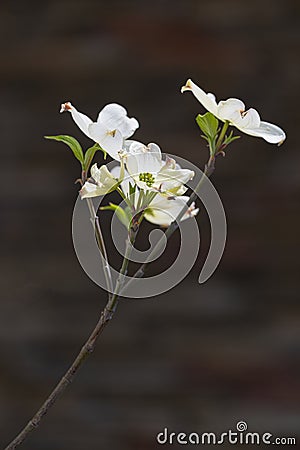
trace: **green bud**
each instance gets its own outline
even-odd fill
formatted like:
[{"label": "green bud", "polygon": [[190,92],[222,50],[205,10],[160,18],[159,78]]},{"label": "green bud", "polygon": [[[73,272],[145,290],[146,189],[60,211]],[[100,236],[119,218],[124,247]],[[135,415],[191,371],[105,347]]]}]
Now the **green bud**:
[{"label": "green bud", "polygon": [[128,229],[132,219],[129,209],[126,208],[124,209],[118,205],[111,203],[110,202],[108,206],[100,207],[100,210],[110,210],[115,212],[118,218],[123,225]]},{"label": "green bud", "polygon": [[155,180],[155,178],[151,173],[147,172],[139,174],[139,180],[146,183],[147,186],[150,187],[154,184]]}]

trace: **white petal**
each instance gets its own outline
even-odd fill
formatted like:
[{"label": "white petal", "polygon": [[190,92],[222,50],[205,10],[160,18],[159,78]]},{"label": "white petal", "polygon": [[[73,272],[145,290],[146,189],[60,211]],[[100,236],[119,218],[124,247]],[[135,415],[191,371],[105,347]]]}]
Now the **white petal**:
[{"label": "white petal", "polygon": [[151,203],[145,213],[145,218],[150,222],[162,226],[169,226],[176,218],[181,211],[188,199],[188,197],[174,197],[170,198],[164,197],[158,194]]},{"label": "white petal", "polygon": [[174,189],[174,190],[173,194],[177,196],[183,196],[186,192],[188,189],[189,188],[184,186],[184,185],[180,185]]},{"label": "white petal", "polygon": [[139,126],[138,121],[134,118],[128,118],[126,109],[120,105],[114,103],[105,106],[99,114],[98,117],[97,122],[99,122],[106,126],[109,131],[119,130],[122,135],[124,139],[126,139],[133,135],[136,130]]},{"label": "white petal", "polygon": [[246,112],[242,114],[242,118],[240,122],[238,122],[242,125],[238,125],[242,128],[251,128],[249,129],[259,128],[261,120],[259,114],[255,109],[251,108],[249,110],[245,111]]},{"label": "white petal", "polygon": [[107,194],[107,189],[104,189],[93,183],[91,183],[87,181],[82,188],[81,187],[80,194],[82,199],[100,196],[105,194],[106,192]]},{"label": "white petal", "polygon": [[93,179],[95,183],[91,182],[91,179],[85,183],[80,192],[82,198],[93,197],[107,194],[117,188],[118,182],[114,177],[109,171],[106,165],[103,165],[98,168],[96,162],[91,169],[91,174]]},{"label": "white petal", "polygon": [[96,183],[99,183],[100,181],[100,176],[101,174],[99,169],[97,165],[97,163],[96,163],[94,164],[93,164],[90,170],[92,178],[94,179]]},{"label": "white petal", "polygon": [[163,168],[176,169],[181,169],[181,166],[172,158],[170,158],[167,154],[165,164],[163,167]]},{"label": "white petal", "polygon": [[62,113],[66,111],[70,111],[72,109],[72,105],[71,102],[66,102],[61,104],[60,113]]},{"label": "white petal", "polygon": [[[121,188],[126,197],[130,196],[129,195],[129,184],[131,180],[131,178],[127,171],[125,171],[124,176],[124,178],[120,185]],[[111,171],[111,173],[117,180],[118,178],[119,180],[121,167],[119,165],[114,167],[113,168]]]},{"label": "white petal", "polygon": [[118,166],[114,166],[111,170],[111,174],[115,177],[114,178],[118,179],[120,177],[120,173],[121,167],[120,165],[116,165]]},{"label": "white petal", "polygon": [[125,162],[126,160],[126,166],[128,173],[132,176],[134,180],[137,180],[138,178],[139,173],[138,166],[138,162],[136,156],[131,154],[128,154],[126,157]]},{"label": "white petal", "polygon": [[160,161],[161,159],[161,151],[160,147],[156,144],[154,143],[149,143],[147,147],[148,151],[152,153],[156,153],[157,155],[157,157]]},{"label": "white petal", "polygon": [[124,150],[128,153],[133,154],[150,153],[148,152],[157,153],[157,157],[160,161],[161,157],[161,152],[160,148],[157,144],[151,143],[147,146],[144,144],[138,141],[132,140],[125,140],[123,146]]},{"label": "white petal", "polygon": [[156,174],[162,168],[163,164],[161,157],[161,153],[156,150],[160,148],[154,144],[149,144],[149,150],[135,153],[131,153],[131,145],[130,152],[126,158],[126,165],[127,169],[131,176],[137,176],[142,173],[149,173]]},{"label": "white petal", "polygon": [[181,92],[190,91],[191,91],[200,103],[210,112],[215,115],[216,115],[217,111],[217,105],[216,100],[214,95],[210,93],[208,94],[204,91],[198,86],[197,86],[191,79],[187,80],[186,85],[181,88]]},{"label": "white petal", "polygon": [[67,102],[63,104],[62,103],[60,112],[69,111],[71,114],[74,121],[83,133],[87,135],[87,136],[91,138],[88,128],[91,123],[92,125],[92,120],[87,116],[82,113],[78,112],[74,106],[69,102]]},{"label": "white petal", "polygon": [[282,144],[285,139],[286,139],[286,135],[284,131],[279,127],[273,124],[267,122],[261,121],[259,126],[260,127],[251,129],[252,128],[244,128],[240,130],[249,135],[262,138],[268,142],[274,144],[278,144],[278,145]]},{"label": "white petal", "polygon": [[207,93],[207,96],[212,100],[215,102],[216,102],[216,96],[212,93]]},{"label": "white petal", "polygon": [[122,152],[122,148],[123,140],[122,136],[117,130],[114,135],[107,134],[103,137],[99,143],[104,150],[113,158],[117,160],[121,159],[119,158],[119,152]]},{"label": "white petal", "polygon": [[175,217],[171,214],[170,213],[160,209],[156,209],[149,207],[146,211],[144,215],[145,219],[152,223],[156,225],[159,225],[163,227],[168,227],[175,219]]},{"label": "white petal", "polygon": [[94,181],[100,186],[112,186],[116,183],[116,179],[115,178],[108,169],[106,165],[101,165],[99,169],[96,162],[91,168],[91,175]]},{"label": "white petal", "polygon": [[99,169],[99,183],[106,185],[110,184],[111,185],[115,184],[115,182],[116,180],[108,169],[106,165],[102,165]]},{"label": "white petal", "polygon": [[113,132],[109,132],[105,126],[98,122],[96,123],[92,123],[88,128],[90,135],[94,141],[98,143],[113,159],[119,160],[119,152],[122,151],[123,139],[121,134],[117,129]]},{"label": "white petal", "polygon": [[130,145],[128,149],[128,152],[132,154],[146,153],[148,151],[146,145],[138,141],[134,141],[128,140],[130,141],[125,141],[130,143]]},{"label": "white petal", "polygon": [[227,120],[233,123],[237,122],[242,119],[242,115],[241,115],[245,110],[245,105],[241,100],[233,98],[230,98],[224,101],[220,101],[218,104],[216,116],[220,119],[224,121]]},{"label": "white petal", "polygon": [[185,184],[194,177],[194,172],[188,169],[170,169],[165,165],[164,167],[157,175],[154,186],[157,189],[162,192],[168,192],[176,194],[178,193],[178,189],[181,189],[181,186]]},{"label": "white petal", "polygon": [[[126,146],[128,149],[128,152],[134,154],[145,153],[149,153],[149,152],[158,154],[158,158],[161,159],[161,150],[160,148],[157,144],[153,143],[149,143],[146,147],[146,145],[138,141],[130,140],[128,140],[124,142],[126,142]],[[130,143],[129,148],[128,146],[129,142]]]},{"label": "white petal", "polygon": [[123,142],[123,150],[127,152],[131,151],[130,150],[131,145],[134,144],[139,144],[141,146],[145,145],[141,143],[141,142],[133,140],[128,139]]},{"label": "white petal", "polygon": [[195,202],[192,202],[192,203],[188,208],[184,215],[183,216],[181,220],[185,220],[191,217],[194,217],[198,214],[199,210],[200,209],[195,207]]}]

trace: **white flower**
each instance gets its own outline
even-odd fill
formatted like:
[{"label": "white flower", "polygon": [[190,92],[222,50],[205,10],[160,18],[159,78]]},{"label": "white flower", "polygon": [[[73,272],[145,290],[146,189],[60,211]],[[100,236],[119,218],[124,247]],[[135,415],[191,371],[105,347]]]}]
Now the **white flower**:
[{"label": "white flower", "polygon": [[86,198],[99,196],[104,195],[114,190],[118,186],[119,182],[109,171],[106,165],[102,165],[99,169],[96,163],[91,167],[91,174],[92,178],[85,182],[80,192],[82,199]]},{"label": "white flower", "polygon": [[191,91],[200,103],[210,112],[216,117],[224,122],[227,121],[241,131],[249,135],[264,138],[268,143],[280,144],[285,140],[286,136],[282,129],[275,125],[267,122],[261,121],[258,112],[252,108],[245,110],[245,105],[240,99],[231,98],[217,103],[215,96],[213,94],[205,92],[190,79],[186,83],[186,85],[181,88],[181,92]]},{"label": "white flower", "polygon": [[[163,227],[168,227],[178,216],[188,201],[190,197],[186,196],[166,197],[159,194],[157,194],[155,198],[151,201],[148,208],[146,209],[144,217],[150,222],[154,224],[159,225]],[[185,220],[198,214],[200,208],[195,208],[195,202],[193,202],[188,208],[182,217],[181,221]]]},{"label": "white flower", "polygon": [[[178,216],[189,200],[189,196],[173,196],[167,197],[158,193],[157,193],[154,199],[150,201],[149,205],[146,207],[144,216],[146,220],[154,224],[164,227],[168,227]],[[123,192],[126,197],[129,197],[129,184],[131,181],[130,175],[125,171],[124,177],[120,185]],[[196,216],[200,209],[195,208],[195,201],[188,208],[182,217],[181,221],[188,219],[188,218]],[[139,188],[136,187],[134,197],[132,200],[136,209],[138,204],[139,192],[140,194]],[[121,167],[117,166],[112,169],[111,173],[117,178],[119,177]]]},{"label": "white flower", "polygon": [[60,112],[69,111],[71,114],[73,119],[82,132],[88,136],[91,139],[96,142],[114,159],[119,160],[119,152],[121,152],[123,148],[124,140],[132,136],[139,126],[138,121],[134,118],[127,117],[127,112],[125,108],[115,103],[106,105],[100,112],[97,119],[97,122],[93,122],[89,117],[77,111],[75,107],[69,102],[61,104],[61,108]]},{"label": "white flower", "polygon": [[139,188],[158,192],[179,195],[186,191],[184,185],[193,178],[194,172],[188,169],[181,169],[176,163],[174,159],[167,157],[165,162],[162,158],[161,150],[157,144],[151,143],[147,146],[144,145],[138,142],[132,142],[125,157],[124,156],[127,170],[134,181]]}]

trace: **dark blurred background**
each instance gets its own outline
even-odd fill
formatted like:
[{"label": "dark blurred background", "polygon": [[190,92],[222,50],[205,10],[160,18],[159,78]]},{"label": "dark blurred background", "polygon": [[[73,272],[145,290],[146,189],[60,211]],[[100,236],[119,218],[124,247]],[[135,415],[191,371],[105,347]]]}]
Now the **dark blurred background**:
[{"label": "dark blurred background", "polygon": [[299,193],[300,188],[297,116],[299,100],[299,2],[295,0],[206,0],[138,1],[46,0],[42,2],[1,1],[0,46],[2,51],[0,89],[1,149],[1,222],[0,385],[0,443],[1,449],[17,433],[41,403],[73,359],[95,323],[106,296],[83,272],[74,253],[71,236],[71,216],[78,189],[73,183],[79,173],[79,165],[64,145],[43,140],[44,134],[72,134],[87,146],[91,142],[81,134],[68,115],[58,115],[60,103],[69,100],[94,119],[104,104],[115,101],[125,105],[130,115],[138,118],[142,125],[134,137],[144,142],[157,141],[164,151],[180,155],[203,168],[208,153],[194,121],[195,114],[204,111],[191,94],[181,95],[179,89],[189,76],[220,99],[233,96],[258,109],[263,119],[278,124],[286,130],[288,138],[281,148],[245,135],[229,149],[226,157],[218,160],[213,179],[226,208],[229,235],[225,253],[217,272],[205,285],[198,286],[197,276],[209,242],[209,229],[204,211],[199,216],[204,242],[199,264],[181,285],[156,299],[123,301],[92,356],[73,384],[22,448],[52,450],[86,449],[145,450],[159,448],[154,437],[166,426],[171,431],[225,431],[241,420],[247,421],[250,431],[270,432],[278,436],[296,436],[299,429],[299,273],[298,256],[300,245]]}]

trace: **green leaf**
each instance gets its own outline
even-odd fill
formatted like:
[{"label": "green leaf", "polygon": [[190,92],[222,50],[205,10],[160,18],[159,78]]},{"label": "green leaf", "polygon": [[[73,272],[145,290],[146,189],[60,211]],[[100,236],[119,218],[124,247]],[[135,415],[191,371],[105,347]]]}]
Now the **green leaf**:
[{"label": "green leaf", "polygon": [[201,130],[204,134],[206,136],[210,139],[215,139],[216,135],[217,135],[219,123],[217,118],[216,118],[212,113],[208,112],[203,115],[200,115],[200,114],[196,117],[196,121]]},{"label": "green leaf", "polygon": [[121,207],[118,205],[111,203],[110,202],[108,206],[100,207],[100,210],[110,210],[115,212],[118,218],[123,225],[128,229],[132,218],[129,209],[126,208],[126,210]]},{"label": "green leaf", "polygon": [[104,159],[106,159],[107,153],[102,149],[100,145],[96,143],[85,152],[84,159],[84,170],[87,172],[90,166],[95,154],[98,150],[100,150],[102,151],[104,155]]},{"label": "green leaf", "polygon": [[62,142],[69,146],[69,147],[72,151],[74,155],[80,162],[83,167],[84,161],[84,157],[82,149],[80,143],[74,138],[70,136],[66,135],[58,135],[56,136],[43,136],[47,139],[53,140],[57,141]]}]

